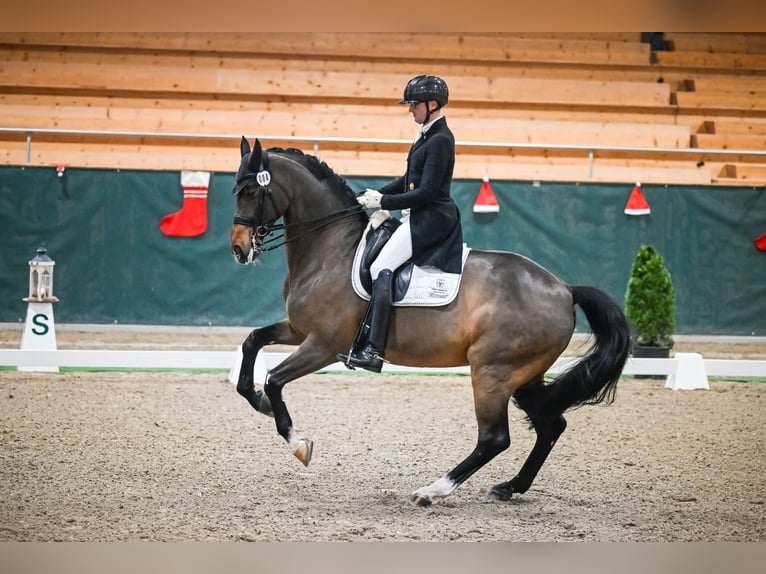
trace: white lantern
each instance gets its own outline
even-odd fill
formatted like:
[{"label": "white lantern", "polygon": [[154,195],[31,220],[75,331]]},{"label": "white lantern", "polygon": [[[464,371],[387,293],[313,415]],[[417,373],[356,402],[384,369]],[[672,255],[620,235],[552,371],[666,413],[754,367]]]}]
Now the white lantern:
[{"label": "white lantern", "polygon": [[36,256],[29,263],[29,296],[23,300],[29,301],[44,302],[55,302],[59,299],[53,295],[53,274],[55,263],[48,255],[46,249],[41,246],[36,250]]}]

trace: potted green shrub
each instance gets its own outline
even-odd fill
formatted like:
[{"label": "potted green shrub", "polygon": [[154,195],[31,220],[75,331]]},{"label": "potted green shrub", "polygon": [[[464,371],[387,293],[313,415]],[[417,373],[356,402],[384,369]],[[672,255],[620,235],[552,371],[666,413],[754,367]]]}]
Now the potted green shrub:
[{"label": "potted green shrub", "polygon": [[633,355],[644,357],[667,357],[674,343],[673,338],[675,323],[675,295],[670,275],[659,252],[653,246],[641,245],[632,266],[625,297],[625,312],[633,330]]}]

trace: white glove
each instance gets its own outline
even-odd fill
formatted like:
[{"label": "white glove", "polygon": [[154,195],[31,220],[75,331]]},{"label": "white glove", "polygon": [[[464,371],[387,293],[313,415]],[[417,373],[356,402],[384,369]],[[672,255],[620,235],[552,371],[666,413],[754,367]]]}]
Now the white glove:
[{"label": "white glove", "polygon": [[378,191],[367,188],[364,194],[356,198],[358,202],[367,209],[372,208],[380,208],[381,204],[381,200],[382,194]]}]

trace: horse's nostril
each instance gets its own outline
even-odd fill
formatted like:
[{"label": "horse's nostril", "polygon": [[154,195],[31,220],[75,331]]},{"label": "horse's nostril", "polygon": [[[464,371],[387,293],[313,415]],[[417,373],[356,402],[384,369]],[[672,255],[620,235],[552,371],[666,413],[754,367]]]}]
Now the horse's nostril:
[{"label": "horse's nostril", "polygon": [[244,260],[244,256],[243,252],[239,246],[235,246],[232,248],[232,252],[234,256],[237,260],[241,262]]}]

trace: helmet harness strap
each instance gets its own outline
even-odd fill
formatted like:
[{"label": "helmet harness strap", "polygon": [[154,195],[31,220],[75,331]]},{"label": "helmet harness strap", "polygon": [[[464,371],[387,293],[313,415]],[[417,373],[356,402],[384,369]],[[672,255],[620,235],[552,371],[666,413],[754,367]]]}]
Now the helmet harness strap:
[{"label": "helmet harness strap", "polygon": [[437,107],[432,110],[430,109],[429,105],[429,101],[424,101],[424,103],[426,107],[426,114],[424,122],[424,125],[429,123],[431,114],[435,112],[441,108],[443,106],[440,106],[437,100]]}]

